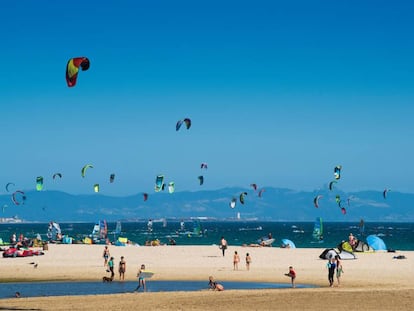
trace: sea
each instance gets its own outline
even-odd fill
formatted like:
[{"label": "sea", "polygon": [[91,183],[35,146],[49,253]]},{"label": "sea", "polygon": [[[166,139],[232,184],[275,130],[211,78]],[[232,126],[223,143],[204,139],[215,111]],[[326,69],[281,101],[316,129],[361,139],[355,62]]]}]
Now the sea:
[{"label": "sea", "polygon": [[[121,233],[116,233],[116,222],[107,223],[109,240],[114,241],[120,236],[126,238],[134,244],[143,245],[149,241],[159,240],[163,244],[169,244],[173,240],[178,245],[218,245],[221,237],[225,237],[229,245],[238,246],[259,243],[261,238],[271,234],[275,241],[272,246],[277,247],[282,246],[282,239],[287,239],[293,242],[297,248],[335,248],[343,241],[348,239],[350,232],[359,239],[364,241],[368,235],[376,235],[383,240],[388,250],[414,250],[414,223],[366,222],[361,227],[359,223],[341,222],[331,222],[323,223],[323,240],[316,240],[312,235],[315,223],[309,222],[249,221],[238,220],[234,221],[212,221],[208,220],[194,221],[190,220],[183,223],[179,221],[167,221],[153,221],[151,228],[146,221],[138,222],[121,222]],[[22,233],[25,237],[34,238],[39,235],[43,240],[47,240],[48,223],[0,223],[0,238],[5,242],[9,241],[10,236],[14,233],[18,236]],[[62,234],[78,241],[91,234],[95,223],[77,223],[60,223]]]}]

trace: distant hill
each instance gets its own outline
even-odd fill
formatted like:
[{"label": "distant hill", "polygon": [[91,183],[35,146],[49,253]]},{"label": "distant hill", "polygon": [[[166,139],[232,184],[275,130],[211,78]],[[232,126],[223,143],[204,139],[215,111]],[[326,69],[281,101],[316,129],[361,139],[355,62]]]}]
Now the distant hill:
[{"label": "distant hill", "polygon": [[[125,220],[141,220],[163,218],[174,218],[207,217],[219,220],[235,218],[239,212],[241,219],[254,218],[262,220],[291,221],[312,221],[318,216],[322,217],[327,221],[359,221],[362,217],[365,221],[414,222],[414,194],[395,192],[389,192],[385,200],[380,191],[368,191],[348,193],[333,191],[306,192],[280,188],[266,188],[261,198],[252,189],[234,188],[225,188],[211,191],[179,192],[171,194],[166,192],[156,193],[150,193],[148,200],[144,202],[142,194],[120,197],[105,196],[100,194],[86,195],[74,195],[57,191],[29,191],[25,193],[27,199],[24,204],[16,205],[12,203],[10,195],[0,195],[0,203],[3,209],[1,218],[17,216],[26,221],[45,222],[52,220],[60,222],[93,222],[99,219],[104,219],[108,221]],[[347,214],[343,215],[335,199],[336,195],[340,196],[342,206],[346,208]],[[317,194],[322,195],[319,201],[319,208],[314,208],[313,199]],[[233,197],[238,199],[235,209],[231,209],[229,203]],[[239,194],[246,191],[245,204],[240,203]]]}]

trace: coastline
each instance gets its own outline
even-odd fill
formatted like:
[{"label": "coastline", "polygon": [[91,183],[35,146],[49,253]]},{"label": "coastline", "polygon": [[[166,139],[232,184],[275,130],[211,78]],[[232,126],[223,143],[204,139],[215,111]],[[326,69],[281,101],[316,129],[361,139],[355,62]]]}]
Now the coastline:
[{"label": "coastline", "polygon": [[[408,310],[414,297],[414,280],[408,275],[414,269],[414,251],[398,251],[394,253],[381,252],[371,253],[357,253],[357,260],[343,260],[344,273],[341,279],[341,287],[328,287],[326,261],[318,258],[325,248],[287,249],[272,247],[255,247],[229,246],[224,257],[217,246],[159,246],[155,247],[135,246],[120,247],[110,246],[111,256],[115,257],[115,282],[119,282],[117,273],[119,257],[124,256],[127,262],[126,281],[136,281],[136,274],[140,264],[145,264],[148,270],[155,272],[152,280],[194,280],[207,281],[210,274],[219,282],[231,281],[289,283],[290,279],[284,276],[289,266],[293,266],[297,273],[296,283],[314,285],[318,288],[299,289],[231,290],[218,292],[205,291],[193,292],[151,292],[135,294],[93,295],[61,297],[46,297],[26,298],[0,299],[0,307],[15,308],[38,308],[44,310],[66,310],[68,301],[74,310],[81,309],[86,306],[90,310],[99,309],[102,300],[112,309],[133,309],[138,300],[137,296],[145,295],[145,301],[139,298],[139,306],[151,310],[155,309],[182,310],[186,309],[202,310],[215,306],[217,294],[227,301],[218,303],[217,307],[233,310],[259,309],[264,310],[275,309],[271,306],[277,302],[278,308],[297,309],[319,309],[321,302],[349,299],[355,303],[355,297],[361,296],[358,309],[385,309],[393,302],[392,308],[397,307],[401,310]],[[0,271],[2,281],[22,282],[27,281],[99,281],[107,274],[103,266],[103,245],[62,245],[50,244],[44,255],[20,258],[1,258]],[[233,251],[239,252],[241,259],[238,272],[233,270]],[[247,251],[252,256],[250,271],[245,269],[244,258]],[[399,260],[392,257],[405,254],[406,259]],[[38,267],[34,268],[31,262],[36,262]],[[64,302],[61,309],[59,305]]]}]

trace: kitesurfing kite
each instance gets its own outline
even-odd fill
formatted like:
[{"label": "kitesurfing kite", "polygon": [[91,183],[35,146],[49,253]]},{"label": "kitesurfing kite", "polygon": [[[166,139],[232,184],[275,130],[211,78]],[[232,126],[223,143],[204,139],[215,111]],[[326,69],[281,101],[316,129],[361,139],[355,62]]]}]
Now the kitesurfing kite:
[{"label": "kitesurfing kite", "polygon": [[383,192],[383,198],[386,199],[387,195],[387,193],[391,190],[386,188]]},{"label": "kitesurfing kite", "polygon": [[262,197],[262,195],[265,190],[266,189],[261,189],[258,194],[259,197]]},{"label": "kitesurfing kite", "polygon": [[208,164],[204,162],[205,163],[201,163],[201,169],[204,169],[202,168],[207,169],[208,168]]},{"label": "kitesurfing kite", "polygon": [[230,206],[233,210],[235,208],[237,201],[237,199],[236,198],[232,198],[231,203],[230,201]]},{"label": "kitesurfing kite", "polygon": [[97,194],[100,190],[100,185],[99,184],[95,184],[94,187],[95,194],[96,192]]},{"label": "kitesurfing kite", "polygon": [[2,207],[2,210],[4,214],[6,208],[8,208],[8,205],[6,204],[5,203]]},{"label": "kitesurfing kite", "polygon": [[38,176],[36,179],[36,189],[37,191],[41,191],[43,188],[43,178],[42,176]]},{"label": "kitesurfing kite", "polygon": [[[25,193],[19,189],[12,194],[12,200],[15,205],[25,204],[24,203],[24,202],[26,199]],[[21,201],[19,200],[20,198],[21,200]]]},{"label": "kitesurfing kite", "polygon": [[6,184],[5,188],[8,193],[9,191],[9,187],[11,186],[15,186],[15,184],[11,182],[10,182]]},{"label": "kitesurfing kite", "polygon": [[249,185],[254,189],[255,192],[257,189],[257,184],[255,183],[253,183]]},{"label": "kitesurfing kite", "polygon": [[341,176],[341,171],[342,167],[343,166],[339,165],[335,167],[334,170],[334,176],[336,180],[339,180]]},{"label": "kitesurfing kite", "polygon": [[168,190],[170,194],[174,192],[175,190],[175,183],[173,182],[169,182],[168,186]]},{"label": "kitesurfing kite", "polygon": [[334,180],[335,181],[331,181],[329,184],[329,190],[332,190],[333,189],[333,185],[338,182]]},{"label": "kitesurfing kite", "polygon": [[94,167],[90,164],[88,164],[84,166],[81,170],[81,174],[82,178],[84,178],[86,173],[86,171],[88,168],[92,168]]},{"label": "kitesurfing kite", "polygon": [[202,185],[203,185],[204,181],[204,176],[200,175],[199,177],[198,175],[199,184]]},{"label": "kitesurfing kite", "polygon": [[323,224],[322,219],[321,217],[317,217],[315,221],[314,226],[313,232],[312,234],[313,238],[319,241],[322,241],[323,239]]},{"label": "kitesurfing kite", "polygon": [[177,121],[176,126],[176,131],[178,131],[181,127],[184,122],[188,131],[189,128],[190,130],[191,124],[191,120],[188,118],[183,119],[185,120],[181,120]]},{"label": "kitesurfing kite", "polygon": [[319,206],[319,199],[323,197],[322,195],[317,195],[314,199],[314,205],[317,209]]},{"label": "kitesurfing kite", "polygon": [[62,178],[62,174],[60,173],[56,173],[51,177],[54,179],[57,177]]},{"label": "kitesurfing kite", "polygon": [[147,201],[148,197],[148,193],[143,193],[143,200],[146,201]]},{"label": "kitesurfing kite", "polygon": [[113,183],[115,178],[115,174],[110,174],[110,183]]},{"label": "kitesurfing kite", "polygon": [[155,191],[158,192],[162,190],[164,190],[165,185],[164,184],[164,175],[158,175],[156,176],[155,187]]},{"label": "kitesurfing kite", "polygon": [[90,63],[88,58],[84,57],[77,57],[75,58],[71,58],[68,62],[66,68],[66,79],[68,87],[72,87],[76,85],[77,78],[79,70],[79,67],[84,71],[88,70],[90,66]]},{"label": "kitesurfing kite", "polygon": [[239,197],[239,200],[241,204],[244,204],[245,202],[245,197],[247,194],[247,192],[242,192]]}]

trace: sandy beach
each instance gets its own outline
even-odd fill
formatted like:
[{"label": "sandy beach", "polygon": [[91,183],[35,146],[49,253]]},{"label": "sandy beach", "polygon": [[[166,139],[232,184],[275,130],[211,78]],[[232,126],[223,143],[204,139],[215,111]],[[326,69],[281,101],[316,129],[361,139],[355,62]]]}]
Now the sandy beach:
[{"label": "sandy beach", "polygon": [[[363,253],[357,253],[357,260],[342,260],[344,273],[341,279],[341,286],[329,287],[327,276],[326,260],[318,258],[325,248],[299,249],[284,249],[273,247],[253,247],[229,246],[224,258],[218,246],[167,246],[145,247],[130,246],[124,247],[109,246],[110,252],[115,259],[115,272],[117,272],[120,256],[124,256],[127,263],[126,280],[135,281],[139,266],[144,263],[147,269],[155,272],[153,280],[206,280],[206,290],[194,292],[157,292],[99,295],[25,298],[23,292],[21,298],[0,299],[0,309],[61,310],[99,310],[103,308],[111,310],[130,310],[140,308],[148,310],[205,310],[209,309],[246,310],[272,310],[276,309],[303,310],[318,310],[329,305],[344,308],[348,307],[358,310],[411,310],[414,299],[413,261],[414,251]],[[59,245],[51,244],[43,256],[19,258],[0,258],[0,273],[2,282],[66,280],[64,281],[96,281],[107,275],[103,265],[103,245]],[[238,281],[290,283],[290,279],[283,274],[289,271],[288,266],[293,266],[297,273],[296,283],[316,285],[316,288],[301,288],[254,290],[227,290],[216,292],[207,290],[208,277],[212,274],[218,282]],[[241,260],[238,271],[233,271],[233,254],[235,250],[239,253]],[[252,260],[250,271],[246,270],[244,258],[247,252],[251,254]],[[406,259],[392,259],[399,255],[405,255]],[[114,282],[120,282],[116,273]],[[37,262],[37,268],[29,263]]]}]

